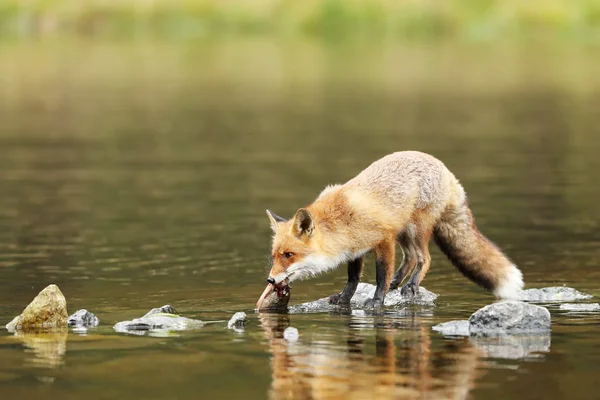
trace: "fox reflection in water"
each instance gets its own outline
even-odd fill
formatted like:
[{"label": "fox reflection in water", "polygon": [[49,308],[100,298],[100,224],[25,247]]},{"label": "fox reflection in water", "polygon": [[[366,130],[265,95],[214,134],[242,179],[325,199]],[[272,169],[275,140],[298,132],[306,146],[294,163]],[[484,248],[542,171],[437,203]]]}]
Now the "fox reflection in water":
[{"label": "fox reflection in water", "polygon": [[[478,371],[477,366],[482,353],[468,339],[448,341],[433,351],[428,327],[420,322],[420,316],[416,315],[402,319],[384,316],[349,316],[345,345],[337,346],[322,340],[308,342],[301,337],[299,342],[289,343],[283,339],[283,332],[290,324],[289,316],[278,314],[260,314],[259,319],[268,340],[272,356],[271,367],[272,373],[271,398],[305,399],[310,398],[326,399],[405,398],[466,398],[474,383]],[[370,341],[372,328],[375,330],[375,344]],[[366,329],[369,333],[363,336],[360,332]]]}]

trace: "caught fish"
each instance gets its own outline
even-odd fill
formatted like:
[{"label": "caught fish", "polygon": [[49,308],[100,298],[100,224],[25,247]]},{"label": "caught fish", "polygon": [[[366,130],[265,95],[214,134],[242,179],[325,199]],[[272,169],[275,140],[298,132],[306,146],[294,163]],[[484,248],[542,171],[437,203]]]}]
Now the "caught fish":
[{"label": "caught fish", "polygon": [[256,310],[277,310],[286,309],[291,296],[290,289],[291,289],[286,280],[286,281],[276,285],[269,283],[260,297],[256,305]]}]

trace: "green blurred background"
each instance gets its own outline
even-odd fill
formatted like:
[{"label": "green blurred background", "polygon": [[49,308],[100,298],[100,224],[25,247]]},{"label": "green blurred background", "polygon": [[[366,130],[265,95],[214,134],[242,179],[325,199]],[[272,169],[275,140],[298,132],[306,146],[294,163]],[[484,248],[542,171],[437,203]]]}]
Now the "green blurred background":
[{"label": "green blurred background", "polygon": [[594,43],[600,39],[600,0],[532,0],[528,1],[512,0],[257,0],[64,0],[3,0],[0,5],[0,33],[5,36],[24,37],[55,35],[76,35],[114,37],[134,37],[193,38],[229,35],[279,35],[287,37],[301,36],[335,38],[401,39],[436,39],[497,40],[548,37]]}]

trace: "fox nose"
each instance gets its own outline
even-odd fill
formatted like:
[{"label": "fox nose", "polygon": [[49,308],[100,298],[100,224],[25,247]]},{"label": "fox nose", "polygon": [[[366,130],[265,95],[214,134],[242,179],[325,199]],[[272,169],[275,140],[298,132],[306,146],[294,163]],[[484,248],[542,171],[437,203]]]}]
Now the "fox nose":
[{"label": "fox nose", "polygon": [[269,284],[273,284],[274,286],[275,282],[275,279],[271,277],[270,276],[267,280],[267,281]]}]

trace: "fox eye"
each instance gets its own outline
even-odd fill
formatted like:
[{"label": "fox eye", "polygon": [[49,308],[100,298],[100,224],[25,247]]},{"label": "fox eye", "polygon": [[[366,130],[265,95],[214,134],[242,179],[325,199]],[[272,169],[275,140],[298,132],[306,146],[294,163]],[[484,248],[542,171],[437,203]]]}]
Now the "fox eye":
[{"label": "fox eye", "polygon": [[288,259],[292,257],[293,255],[294,257],[294,253],[290,252],[286,252],[284,253],[283,254],[284,258]]}]

